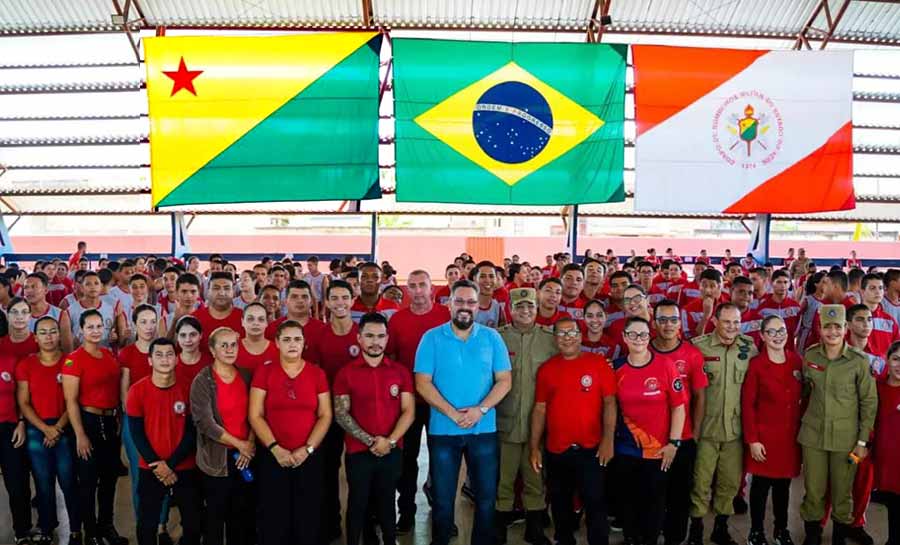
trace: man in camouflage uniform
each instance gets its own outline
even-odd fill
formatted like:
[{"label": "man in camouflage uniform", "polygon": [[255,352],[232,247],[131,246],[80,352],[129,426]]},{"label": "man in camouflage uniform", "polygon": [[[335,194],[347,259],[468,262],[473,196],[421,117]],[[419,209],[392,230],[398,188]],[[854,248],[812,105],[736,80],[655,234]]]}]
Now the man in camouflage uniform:
[{"label": "man in camouflage uniform", "polygon": [[496,505],[497,513],[496,520],[498,541],[506,543],[506,529],[511,520],[515,496],[514,487],[517,477],[521,475],[523,486],[523,501],[526,512],[525,541],[537,545],[550,545],[543,532],[542,512],[545,507],[542,475],[531,469],[529,456],[530,417],[534,403],[536,377],[539,366],[558,352],[553,334],[548,330],[536,325],[536,291],[531,288],[517,288],[510,291],[512,323],[501,327],[499,332],[507,347],[512,367],[512,389],[497,407],[497,432],[500,450],[500,474]]},{"label": "man in camouflage uniform", "polygon": [[710,382],[706,390],[705,413],[697,439],[697,453],[694,471],[694,487],[691,494],[689,545],[704,545],[702,517],[708,512],[710,491],[714,481],[713,509],[716,515],[711,541],[718,545],[736,545],[728,531],[728,517],[734,513],[732,501],[738,491],[742,475],[743,453],[741,418],[741,389],[751,358],[758,354],[752,338],[741,334],[741,312],[733,303],[722,303],[715,310],[714,317],[716,328],[712,333],[693,339],[693,344],[704,354],[704,370]]},{"label": "man in camouflage uniform", "polygon": [[876,385],[871,373],[867,355],[846,343],[846,311],[843,305],[822,305],[819,310],[820,326],[820,343],[812,346],[806,351],[803,368],[804,392],[809,398],[808,407],[803,417],[798,437],[803,456],[803,473],[806,490],[800,512],[805,524],[806,536],[803,545],[817,545],[821,543],[822,527],[820,521],[825,516],[825,494],[830,490],[833,524],[832,545],[844,545],[853,518],[852,489],[858,461],[868,455],[868,441],[873,428],[878,403]]}]

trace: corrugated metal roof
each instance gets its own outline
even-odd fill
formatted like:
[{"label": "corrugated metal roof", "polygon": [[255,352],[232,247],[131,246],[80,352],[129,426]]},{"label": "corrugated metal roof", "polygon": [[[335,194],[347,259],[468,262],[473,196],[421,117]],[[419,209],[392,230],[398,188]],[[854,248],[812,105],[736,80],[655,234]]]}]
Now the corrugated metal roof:
[{"label": "corrugated metal roof", "polygon": [[252,1],[226,0],[142,0],[140,4],[148,24],[152,26],[160,25],[171,26],[271,26],[275,27],[323,24],[343,24],[362,25],[362,3],[358,0],[306,0],[302,1],[280,0],[256,0]]},{"label": "corrugated metal roof", "polygon": [[411,26],[458,27],[469,27],[482,26],[486,28],[561,29],[585,30],[594,5],[594,0],[519,0],[514,2],[457,0],[372,0],[375,23],[395,27]]},{"label": "corrugated metal roof", "polygon": [[10,33],[18,33],[56,31],[90,31],[115,29],[111,21],[111,16],[114,12],[112,1],[104,0],[80,0],[73,2],[66,0],[0,0],[0,30]]}]

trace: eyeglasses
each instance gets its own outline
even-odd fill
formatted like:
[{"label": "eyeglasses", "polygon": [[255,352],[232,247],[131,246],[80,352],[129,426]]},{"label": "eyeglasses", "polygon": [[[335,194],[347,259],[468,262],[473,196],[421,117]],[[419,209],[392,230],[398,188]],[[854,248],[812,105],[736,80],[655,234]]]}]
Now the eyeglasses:
[{"label": "eyeglasses", "polygon": [[572,330],[564,330],[555,332],[555,336],[561,339],[566,338],[573,339],[579,337],[581,333],[576,328]]},{"label": "eyeglasses", "polygon": [[657,317],[655,320],[658,324],[663,325],[669,324],[673,325],[677,325],[680,320],[680,318],[676,316],[672,317]]},{"label": "eyeglasses", "polygon": [[625,331],[624,336],[629,340],[633,341],[640,340],[644,341],[650,339],[650,333],[645,331],[643,332],[629,331]]},{"label": "eyeglasses", "polygon": [[776,329],[772,328],[765,329],[764,332],[767,335],[771,337],[781,337],[787,335],[787,329],[784,327]]},{"label": "eyeglasses", "polygon": [[630,297],[625,297],[623,300],[626,305],[633,304],[639,304],[643,302],[647,297],[641,294],[640,294]]}]

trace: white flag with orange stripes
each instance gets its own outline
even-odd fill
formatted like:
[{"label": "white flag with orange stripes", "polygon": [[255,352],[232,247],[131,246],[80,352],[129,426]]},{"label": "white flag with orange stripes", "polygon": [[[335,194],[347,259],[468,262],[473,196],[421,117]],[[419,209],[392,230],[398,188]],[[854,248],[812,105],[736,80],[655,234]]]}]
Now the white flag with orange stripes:
[{"label": "white flag with orange stripes", "polygon": [[801,213],[855,209],[852,170],[852,92],[853,52],[847,51],[807,52],[711,49],[640,45],[632,47],[635,71],[636,155],[635,209],[643,211],[754,213]]}]

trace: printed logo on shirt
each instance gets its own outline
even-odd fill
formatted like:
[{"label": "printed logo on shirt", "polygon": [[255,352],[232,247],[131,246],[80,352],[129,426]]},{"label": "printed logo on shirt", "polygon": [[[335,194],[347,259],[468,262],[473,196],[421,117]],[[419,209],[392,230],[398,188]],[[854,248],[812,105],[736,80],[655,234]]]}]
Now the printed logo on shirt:
[{"label": "printed logo on shirt", "polygon": [[687,373],[687,365],[685,361],[683,360],[677,360],[675,363],[676,369],[680,375],[686,375]]},{"label": "printed logo on shirt", "polygon": [[57,383],[62,383],[62,375],[63,374],[59,373],[56,375],[56,379]]},{"label": "printed logo on shirt", "polygon": [[272,360],[265,360],[263,363],[264,366],[269,365],[272,363]]},{"label": "printed logo on shirt", "polygon": [[173,406],[173,409],[175,413],[179,415],[183,415],[186,411],[186,404],[182,401],[176,401]]},{"label": "printed logo on shirt", "polygon": [[684,387],[683,382],[680,378],[676,378],[673,382],[672,386],[673,390],[677,392],[681,392],[682,391]]},{"label": "printed logo on shirt", "polygon": [[898,404],[896,408],[897,411],[900,412],[900,404]]},{"label": "printed logo on shirt", "polygon": [[1,379],[5,382],[11,382],[12,380],[12,376],[9,372],[5,371],[3,371],[0,375],[0,379]]},{"label": "printed logo on shirt", "polygon": [[392,384],[390,387],[390,395],[395,398],[398,397],[399,393],[400,393],[398,384]]},{"label": "printed logo on shirt", "polygon": [[657,377],[648,377],[644,382],[645,390],[644,395],[647,396],[659,395],[661,393],[659,390],[659,383]]},{"label": "printed logo on shirt", "polygon": [[360,352],[360,348],[356,345],[351,345],[348,350],[350,355],[353,357],[357,357],[358,356]]},{"label": "printed logo on shirt", "polygon": [[73,367],[74,365],[74,361],[70,359],[66,359],[64,363],[64,366],[69,367]]},{"label": "printed logo on shirt", "polygon": [[592,375],[586,374],[581,377],[580,382],[582,386],[582,387],[586,389],[591,387],[593,383]]}]

